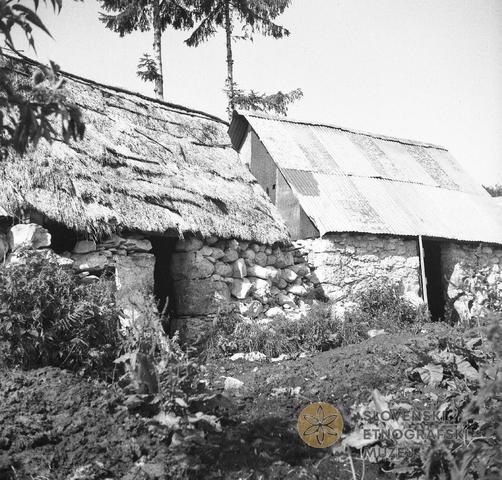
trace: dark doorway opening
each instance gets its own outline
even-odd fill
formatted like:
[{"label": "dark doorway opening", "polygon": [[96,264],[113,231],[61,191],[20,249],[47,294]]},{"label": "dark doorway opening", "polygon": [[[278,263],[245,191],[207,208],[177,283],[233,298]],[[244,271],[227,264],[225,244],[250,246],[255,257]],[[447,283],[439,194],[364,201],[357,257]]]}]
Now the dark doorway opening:
[{"label": "dark doorway opening", "polygon": [[176,238],[164,237],[151,237],[152,249],[155,256],[154,281],[154,294],[157,304],[159,312],[163,317],[163,323],[165,331],[170,334],[172,329],[171,320],[176,310],[174,282],[170,274],[170,267],[172,255],[176,242]]},{"label": "dark doorway opening", "polygon": [[433,321],[440,320],[444,315],[445,304],[441,255],[441,243],[438,241],[422,239],[423,249],[423,264],[425,275],[425,289],[427,296],[428,307]]}]

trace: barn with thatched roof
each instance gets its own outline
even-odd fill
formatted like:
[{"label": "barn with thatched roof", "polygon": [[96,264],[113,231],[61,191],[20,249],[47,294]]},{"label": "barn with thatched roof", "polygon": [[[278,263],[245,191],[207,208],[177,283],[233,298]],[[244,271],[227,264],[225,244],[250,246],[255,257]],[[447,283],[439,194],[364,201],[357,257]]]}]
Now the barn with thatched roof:
[{"label": "barn with thatched roof", "polygon": [[[119,289],[131,295],[145,284],[162,298],[170,297],[177,316],[213,315],[230,302],[238,301],[240,308],[247,312],[254,301],[252,312],[262,312],[276,305],[272,299],[283,293],[294,306],[296,297],[286,289],[292,285],[282,280],[281,269],[294,266],[293,254],[288,253],[289,234],[278,212],[232,147],[227,134],[228,125],[220,119],[202,112],[152,99],[65,73],[63,77],[68,99],[81,110],[87,128],[83,141],[65,143],[56,139],[52,144],[42,141],[23,157],[10,154],[0,167],[0,207],[3,211],[3,254],[11,258],[20,244],[31,243],[39,247],[50,247],[58,254],[71,260],[76,271],[87,281],[92,281],[105,269],[117,270]],[[18,91],[30,94],[30,80],[37,63],[4,58],[3,68],[8,72]]]},{"label": "barn with thatched roof", "polygon": [[502,282],[500,271],[502,264],[502,218],[499,208],[483,187],[470,177],[445,148],[421,142],[378,135],[317,123],[270,117],[256,113],[242,112],[234,115],[230,130],[232,143],[282,215],[294,240],[299,240],[310,252],[310,259],[327,294],[338,300],[357,298],[357,292],[376,276],[387,276],[402,284],[403,290],[427,302],[434,317],[442,316],[453,276],[460,279],[459,264],[464,261],[492,270],[497,281]]}]

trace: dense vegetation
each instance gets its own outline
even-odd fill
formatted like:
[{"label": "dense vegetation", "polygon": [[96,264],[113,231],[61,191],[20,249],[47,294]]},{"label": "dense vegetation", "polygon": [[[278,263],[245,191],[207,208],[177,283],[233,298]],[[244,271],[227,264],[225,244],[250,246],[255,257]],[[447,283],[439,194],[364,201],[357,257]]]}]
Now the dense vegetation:
[{"label": "dense vegetation", "polygon": [[119,346],[118,324],[119,312],[115,305],[113,280],[104,279],[97,283],[87,285],[80,282],[77,276],[67,267],[63,267],[53,258],[40,251],[19,258],[18,263],[0,265],[0,361],[11,366],[19,365],[25,368],[35,368],[48,365],[62,367],[74,370],[91,370],[97,372],[110,372]]},{"label": "dense vegetation", "polygon": [[282,316],[269,323],[246,322],[237,314],[223,315],[218,319],[208,341],[207,353],[211,358],[240,352],[260,352],[270,357],[276,357],[282,354],[305,352],[323,351],[333,348],[361,342],[367,339],[369,332],[380,333],[392,333],[408,331],[417,333],[428,318],[425,308],[416,308],[401,296],[399,287],[385,279],[376,279],[367,288],[360,292],[358,304],[351,307],[342,315],[337,314],[331,302],[316,302],[309,313],[294,322]]}]

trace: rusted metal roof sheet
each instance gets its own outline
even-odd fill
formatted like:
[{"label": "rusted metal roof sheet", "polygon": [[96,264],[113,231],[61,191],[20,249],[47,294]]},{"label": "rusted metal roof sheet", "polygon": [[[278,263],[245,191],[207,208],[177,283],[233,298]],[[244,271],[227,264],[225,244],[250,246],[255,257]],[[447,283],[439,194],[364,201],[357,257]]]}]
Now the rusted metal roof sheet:
[{"label": "rusted metal roof sheet", "polygon": [[302,207],[322,235],[329,232],[361,232],[415,236],[419,235],[465,241],[496,243],[502,244],[502,218],[499,205],[461,167],[445,148],[429,144],[351,131],[337,127],[267,117],[245,112],[235,116],[229,131],[234,145],[238,149],[249,124],[256,133],[296,195]]}]

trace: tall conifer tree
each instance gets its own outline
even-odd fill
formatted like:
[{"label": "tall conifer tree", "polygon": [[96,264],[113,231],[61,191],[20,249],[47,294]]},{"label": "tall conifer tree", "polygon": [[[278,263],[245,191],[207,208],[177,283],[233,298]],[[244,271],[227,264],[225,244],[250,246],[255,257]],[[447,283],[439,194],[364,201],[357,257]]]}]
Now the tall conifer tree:
[{"label": "tall conifer tree", "polygon": [[153,31],[153,58],[147,53],[140,59],[137,72],[139,77],[144,80],[153,82],[156,98],[164,99],[164,73],[162,63],[162,33],[170,26],[176,29],[190,29],[194,24],[191,11],[182,1],[172,0],[99,0],[106,13],[102,13],[100,19],[107,27],[121,36],[137,31]]},{"label": "tall conifer tree", "polygon": [[[230,119],[237,102],[243,105],[252,105],[252,101],[248,100],[246,95],[238,88],[234,78],[234,64],[232,44],[235,23],[239,23],[248,32],[245,38],[249,38],[255,32],[275,38],[281,38],[289,35],[289,31],[284,27],[277,25],[274,21],[276,17],[283,13],[290,4],[292,0],[195,0],[191,3],[195,5],[196,17],[200,22],[186,42],[189,46],[196,46],[214,36],[218,28],[224,29],[226,41],[226,55],[227,71],[226,88],[228,99],[228,114]],[[261,95],[261,108],[268,110],[267,96]],[[294,92],[298,96],[298,89]],[[256,93],[252,92],[256,98]],[[279,98],[275,96],[275,101]],[[275,110],[271,105],[271,109]]]}]

